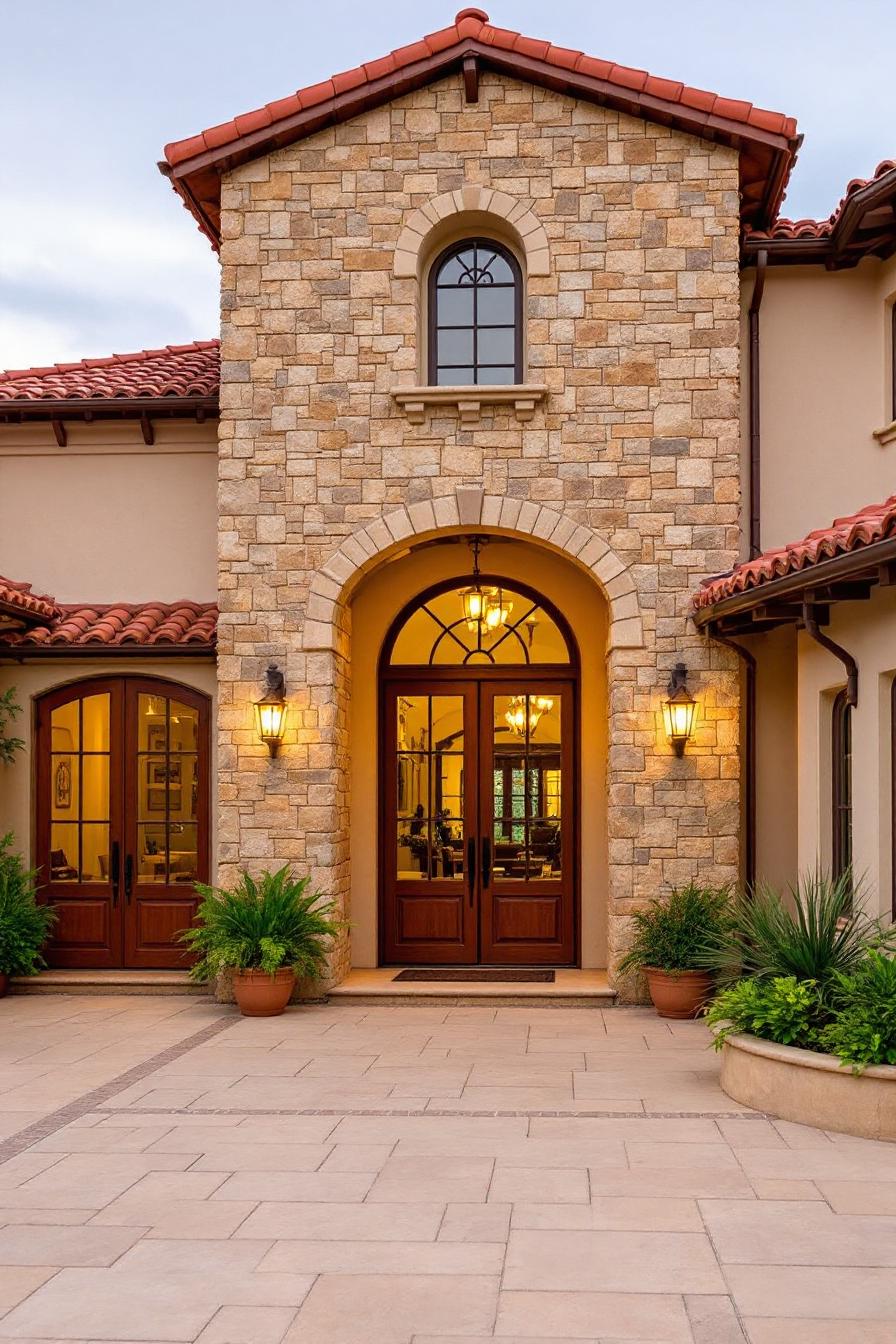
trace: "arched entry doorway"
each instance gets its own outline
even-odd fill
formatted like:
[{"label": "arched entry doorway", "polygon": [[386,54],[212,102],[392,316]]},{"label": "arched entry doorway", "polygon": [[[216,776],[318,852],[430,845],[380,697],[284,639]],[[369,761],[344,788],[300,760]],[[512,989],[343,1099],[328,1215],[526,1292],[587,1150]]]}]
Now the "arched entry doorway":
[{"label": "arched entry doorway", "polygon": [[577,721],[578,655],[571,632],[559,613],[532,588],[496,575],[476,576],[471,585],[449,580],[429,589],[404,608],[389,631],[380,659],[380,958],[384,963],[547,965],[573,964],[577,955]]},{"label": "arched entry doorway", "polygon": [[177,968],[187,963],[177,935],[192,922],[196,906],[194,883],[209,878],[209,702],[207,697],[180,684],[154,678],[106,677],[85,680],[52,690],[36,700],[36,857],[44,899],[56,907],[58,919],[46,958],[52,966],[91,968]]}]

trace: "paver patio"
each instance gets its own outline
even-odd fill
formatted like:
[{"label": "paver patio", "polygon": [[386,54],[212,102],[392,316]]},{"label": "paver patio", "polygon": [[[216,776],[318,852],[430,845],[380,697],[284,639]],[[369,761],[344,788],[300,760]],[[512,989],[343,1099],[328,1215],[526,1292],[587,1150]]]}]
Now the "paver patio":
[{"label": "paver patio", "polygon": [[733,1104],[717,1087],[718,1067],[702,1023],[664,1023],[645,1009],[324,1006],[294,1010],[275,1020],[241,1020],[233,1010],[193,998],[39,997],[7,998],[0,1011],[0,1340],[186,1341],[220,1344],[461,1344],[499,1337],[503,1344],[576,1341],[673,1344],[892,1344],[896,1339],[896,1147],[768,1120]]}]

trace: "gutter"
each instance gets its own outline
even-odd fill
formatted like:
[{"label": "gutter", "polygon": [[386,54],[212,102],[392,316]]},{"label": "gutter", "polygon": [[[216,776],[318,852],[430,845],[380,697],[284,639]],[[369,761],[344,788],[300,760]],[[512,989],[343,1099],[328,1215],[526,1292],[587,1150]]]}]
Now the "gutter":
[{"label": "gutter", "polygon": [[757,255],[757,268],[748,315],[749,319],[749,486],[750,503],[749,554],[752,560],[761,553],[761,471],[760,392],[760,342],[759,313],[764,292],[768,255],[767,249],[761,249]]},{"label": "gutter", "polygon": [[853,656],[842,646],[838,644],[820,630],[815,613],[815,607],[810,594],[803,598],[802,623],[806,631],[814,641],[830,652],[842,662],[847,672],[846,703],[852,707],[856,707],[858,699],[858,665]]}]

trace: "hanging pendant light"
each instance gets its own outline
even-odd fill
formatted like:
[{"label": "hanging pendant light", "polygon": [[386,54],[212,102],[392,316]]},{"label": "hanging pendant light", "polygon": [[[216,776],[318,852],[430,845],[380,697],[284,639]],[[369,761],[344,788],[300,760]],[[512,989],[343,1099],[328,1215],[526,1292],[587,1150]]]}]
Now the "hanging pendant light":
[{"label": "hanging pendant light", "polygon": [[[523,740],[527,734],[527,720],[529,738],[533,736],[543,716],[551,712],[554,705],[553,699],[545,696],[534,696],[518,695],[511,698],[508,709],[504,716],[508,726]],[[527,713],[527,698],[528,700],[528,716]]]},{"label": "hanging pendant light", "polygon": [[482,544],[482,538],[472,537],[469,543],[473,556],[473,582],[470,587],[461,591],[460,595],[463,606],[464,616],[468,630],[475,634],[481,629],[489,629],[489,615],[492,606],[495,590],[484,586],[480,583],[479,554]]}]

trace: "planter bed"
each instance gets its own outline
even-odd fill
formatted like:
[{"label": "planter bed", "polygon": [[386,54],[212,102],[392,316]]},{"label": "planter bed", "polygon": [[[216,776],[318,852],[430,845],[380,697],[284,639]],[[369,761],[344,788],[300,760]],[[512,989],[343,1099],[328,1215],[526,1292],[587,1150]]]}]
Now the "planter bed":
[{"label": "planter bed", "polygon": [[857,1076],[834,1056],[778,1044],[745,1034],[728,1035],[722,1050],[720,1083],[726,1094],[743,1104],[787,1120],[866,1138],[896,1140],[896,1066],[870,1066]]}]

